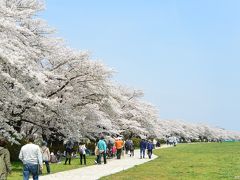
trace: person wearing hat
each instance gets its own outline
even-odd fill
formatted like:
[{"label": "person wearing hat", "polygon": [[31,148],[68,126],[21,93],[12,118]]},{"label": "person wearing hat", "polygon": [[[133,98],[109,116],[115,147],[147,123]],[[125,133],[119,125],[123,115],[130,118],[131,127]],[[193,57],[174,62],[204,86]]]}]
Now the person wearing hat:
[{"label": "person wearing hat", "polygon": [[123,142],[121,137],[117,137],[115,141],[115,145],[117,150],[117,159],[120,159],[121,158],[121,154],[123,146]]},{"label": "person wearing hat", "polygon": [[7,143],[6,139],[4,137],[0,136],[0,180],[5,180],[7,179],[7,175],[11,173],[11,167],[10,158],[10,154],[7,148],[5,148],[5,147]]}]

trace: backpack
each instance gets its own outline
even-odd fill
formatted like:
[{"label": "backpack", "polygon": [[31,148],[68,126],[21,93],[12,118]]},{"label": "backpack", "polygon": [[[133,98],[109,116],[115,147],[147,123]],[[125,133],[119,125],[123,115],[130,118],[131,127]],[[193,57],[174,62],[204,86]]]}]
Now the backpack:
[{"label": "backpack", "polygon": [[132,151],[134,150],[134,146],[131,142],[129,149]]},{"label": "backpack", "polygon": [[48,155],[44,153],[46,152],[48,148],[47,147],[42,151],[42,155],[43,161],[49,161],[48,156]]},{"label": "backpack", "polygon": [[125,145],[126,149],[130,149],[131,143],[128,139],[125,143]]}]

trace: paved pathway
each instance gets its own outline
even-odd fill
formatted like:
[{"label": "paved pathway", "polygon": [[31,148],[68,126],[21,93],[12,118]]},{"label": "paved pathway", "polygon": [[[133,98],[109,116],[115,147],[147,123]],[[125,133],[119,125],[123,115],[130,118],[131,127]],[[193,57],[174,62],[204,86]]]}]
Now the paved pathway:
[{"label": "paved pathway", "polygon": [[[106,164],[89,166],[87,167],[77,169],[61,172],[52,174],[44,176],[42,176],[38,179],[43,180],[95,180],[100,178],[101,177],[116,173],[133,167],[136,165],[142,164],[149,161],[154,159],[158,157],[154,154],[152,158],[153,159],[144,158],[146,159],[140,159],[140,154],[139,150],[135,150],[135,155],[134,157],[130,157],[126,154],[122,159],[118,160],[116,159],[108,160]],[[169,146],[164,145],[160,148],[164,148]]]}]

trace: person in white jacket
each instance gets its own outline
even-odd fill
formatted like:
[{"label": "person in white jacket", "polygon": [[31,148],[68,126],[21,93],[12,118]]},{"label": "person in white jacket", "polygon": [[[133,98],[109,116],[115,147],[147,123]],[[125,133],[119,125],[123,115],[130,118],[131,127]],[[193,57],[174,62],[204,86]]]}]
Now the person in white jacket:
[{"label": "person in white jacket", "polygon": [[34,140],[34,137],[32,136],[31,135],[28,139],[28,144],[24,145],[21,149],[19,154],[19,158],[23,163],[23,178],[24,180],[28,180],[31,173],[33,177],[33,180],[38,180],[39,172],[39,165],[41,170],[42,170],[43,166],[42,158],[42,154],[39,146],[35,144],[33,144]]},{"label": "person in white jacket", "polygon": [[86,149],[87,149],[85,145],[86,144],[81,143],[79,146],[80,161],[81,166],[82,164],[82,158],[84,161],[84,165],[86,165]]}]

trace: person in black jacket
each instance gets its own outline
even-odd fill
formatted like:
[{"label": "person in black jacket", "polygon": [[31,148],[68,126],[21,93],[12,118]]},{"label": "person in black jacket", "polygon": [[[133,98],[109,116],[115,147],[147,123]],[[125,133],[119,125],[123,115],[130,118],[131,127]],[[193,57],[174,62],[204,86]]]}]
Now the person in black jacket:
[{"label": "person in black jacket", "polygon": [[70,139],[67,143],[66,146],[66,159],[64,164],[65,164],[66,166],[67,160],[70,166],[71,163],[71,158],[73,150],[73,146],[74,144],[71,138]]}]

